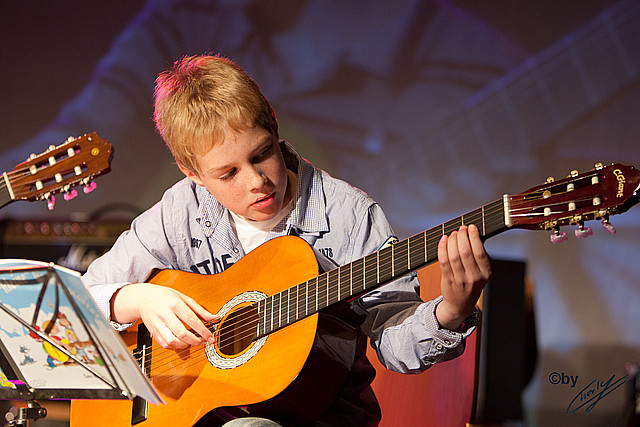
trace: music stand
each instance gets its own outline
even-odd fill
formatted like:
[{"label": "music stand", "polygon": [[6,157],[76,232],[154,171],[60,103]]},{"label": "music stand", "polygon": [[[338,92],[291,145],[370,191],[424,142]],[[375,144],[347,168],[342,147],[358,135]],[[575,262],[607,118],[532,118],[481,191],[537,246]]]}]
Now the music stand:
[{"label": "music stand", "polygon": [[11,423],[25,426],[29,420],[45,417],[47,412],[38,404],[37,400],[72,399],[132,399],[138,396],[154,404],[164,403],[145,375],[122,340],[102,314],[82,282],[79,273],[53,264],[24,260],[0,260],[0,399],[23,400],[28,401],[28,408],[21,408],[19,419]]}]

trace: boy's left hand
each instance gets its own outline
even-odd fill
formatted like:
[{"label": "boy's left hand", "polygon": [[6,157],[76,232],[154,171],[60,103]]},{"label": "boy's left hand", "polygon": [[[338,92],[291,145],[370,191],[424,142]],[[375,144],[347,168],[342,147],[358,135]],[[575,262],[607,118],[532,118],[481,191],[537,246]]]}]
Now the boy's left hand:
[{"label": "boy's left hand", "polygon": [[491,265],[489,258],[485,251],[477,226],[473,225],[461,226],[458,231],[454,231],[450,236],[443,236],[438,245],[438,258],[442,273],[441,288],[443,299],[436,308],[436,317],[441,327],[451,330],[457,330],[461,325],[463,321],[472,311],[485,285],[489,280],[492,274]]}]

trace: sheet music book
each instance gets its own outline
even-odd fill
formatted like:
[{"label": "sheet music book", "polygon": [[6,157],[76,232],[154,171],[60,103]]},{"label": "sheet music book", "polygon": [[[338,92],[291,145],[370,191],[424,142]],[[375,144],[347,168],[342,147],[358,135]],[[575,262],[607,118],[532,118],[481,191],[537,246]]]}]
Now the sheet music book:
[{"label": "sheet music book", "polygon": [[79,273],[53,264],[26,260],[0,260],[0,359],[4,355],[4,365],[0,365],[0,398],[20,399],[25,397],[25,390],[30,390],[31,399],[73,398],[108,399],[132,399],[137,396],[155,404],[164,403],[120,337],[100,311],[82,281]]}]

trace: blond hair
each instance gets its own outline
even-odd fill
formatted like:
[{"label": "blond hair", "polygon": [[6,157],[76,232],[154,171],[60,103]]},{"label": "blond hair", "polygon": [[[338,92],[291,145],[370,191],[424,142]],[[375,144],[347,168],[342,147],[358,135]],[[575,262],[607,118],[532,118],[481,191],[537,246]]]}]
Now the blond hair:
[{"label": "blond hair", "polygon": [[241,131],[253,126],[260,126],[278,138],[278,126],[273,110],[255,82],[243,69],[230,60],[217,56],[189,56],[176,61],[170,69],[159,74],[154,93],[154,121],[158,130],[178,164],[197,174],[199,173],[197,158],[225,139],[225,133],[232,131]]}]

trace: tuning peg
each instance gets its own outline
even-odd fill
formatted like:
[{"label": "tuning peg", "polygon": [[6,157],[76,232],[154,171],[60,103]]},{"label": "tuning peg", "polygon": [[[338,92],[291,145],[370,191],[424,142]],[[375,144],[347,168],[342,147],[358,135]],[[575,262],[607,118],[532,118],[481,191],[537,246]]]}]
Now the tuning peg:
[{"label": "tuning peg", "polygon": [[65,192],[63,197],[65,201],[68,201],[74,199],[78,194],[76,190],[74,189],[73,189]]},{"label": "tuning peg", "polygon": [[569,239],[566,232],[559,232],[561,231],[557,230],[556,229],[554,233],[550,235],[550,239],[553,244],[557,244]]},{"label": "tuning peg", "polygon": [[592,235],[593,231],[591,227],[584,227],[583,223],[578,225],[579,228],[575,230],[575,236],[578,238],[586,238]]},{"label": "tuning peg", "polygon": [[616,230],[614,226],[609,222],[608,218],[604,218],[601,222],[602,226],[611,234],[613,235],[616,234]]},{"label": "tuning peg", "polygon": [[83,189],[83,190],[85,194],[89,194],[91,192],[96,189],[97,186],[95,182],[91,181],[92,182],[87,183]]},{"label": "tuning peg", "polygon": [[49,210],[53,210],[55,205],[55,197],[49,193],[45,196],[45,198],[47,201],[47,206]]}]

